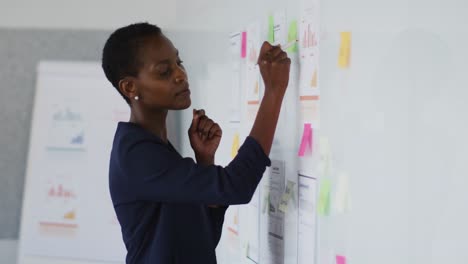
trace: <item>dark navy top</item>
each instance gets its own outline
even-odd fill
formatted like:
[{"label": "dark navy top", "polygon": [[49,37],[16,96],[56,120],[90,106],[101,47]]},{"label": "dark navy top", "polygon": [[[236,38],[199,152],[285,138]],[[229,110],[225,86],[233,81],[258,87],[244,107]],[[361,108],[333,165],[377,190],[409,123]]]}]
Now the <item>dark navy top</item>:
[{"label": "dark navy top", "polygon": [[[254,138],[248,137],[239,150],[238,154],[228,166],[224,167],[214,165],[204,166],[198,164],[191,158],[183,158],[172,146],[136,124],[127,122],[120,122],[117,127],[110,159],[109,181],[111,197],[122,231],[123,239],[127,250],[126,263],[176,264],[216,264],[215,248],[220,240],[225,211],[228,205],[249,203],[265,170],[271,163],[261,147]],[[212,208],[207,205],[223,205],[218,208]]]}]

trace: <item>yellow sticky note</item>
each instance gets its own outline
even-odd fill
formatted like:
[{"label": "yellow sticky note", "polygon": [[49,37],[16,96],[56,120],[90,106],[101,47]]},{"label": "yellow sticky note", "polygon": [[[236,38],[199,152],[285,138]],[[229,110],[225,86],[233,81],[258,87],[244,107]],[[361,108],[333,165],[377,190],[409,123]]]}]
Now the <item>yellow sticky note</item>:
[{"label": "yellow sticky note", "polygon": [[239,135],[237,132],[234,136],[231,150],[231,158],[233,158],[237,155],[239,147]]},{"label": "yellow sticky note", "polygon": [[328,215],[329,212],[331,184],[331,180],[329,178],[325,178],[325,179],[320,180],[320,190],[319,194],[318,207],[317,207],[319,215]]},{"label": "yellow sticky note", "polygon": [[338,64],[339,68],[340,68],[344,69],[349,67],[351,51],[351,32],[341,32],[341,42],[339,54]]}]

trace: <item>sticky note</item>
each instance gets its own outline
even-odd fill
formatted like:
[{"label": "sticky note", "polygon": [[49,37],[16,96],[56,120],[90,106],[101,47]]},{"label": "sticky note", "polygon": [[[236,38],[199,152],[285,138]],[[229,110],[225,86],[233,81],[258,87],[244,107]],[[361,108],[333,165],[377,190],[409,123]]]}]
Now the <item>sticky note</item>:
[{"label": "sticky note", "polygon": [[334,203],[334,208],[337,213],[343,213],[350,210],[351,208],[350,200],[349,185],[349,177],[347,173],[345,172],[341,172],[338,177],[336,187],[335,198],[333,199]]},{"label": "sticky note", "polygon": [[293,197],[294,199],[294,188],[295,182],[288,180],[288,182],[284,192],[282,196],[278,210],[286,214],[289,203],[289,202]]},{"label": "sticky note", "polygon": [[237,155],[239,147],[239,135],[237,132],[234,136],[232,145],[231,150],[231,158],[233,158]]},{"label": "sticky note", "polygon": [[313,133],[312,128],[310,123],[305,123],[302,137],[301,142],[299,149],[298,155],[299,157],[303,157],[307,154],[311,153],[312,151],[312,147]]},{"label": "sticky note", "polygon": [[294,190],[293,188],[295,184],[295,182],[293,182],[289,180],[288,179],[287,185],[285,190],[285,194],[286,194],[291,198],[292,195]]},{"label": "sticky note", "polygon": [[349,67],[351,51],[351,32],[341,32],[341,41],[339,53],[338,66],[343,69]]},{"label": "sticky note", "polygon": [[336,256],[336,264],[346,264],[346,258],[345,256],[337,255]]},{"label": "sticky note", "polygon": [[246,58],[247,54],[247,33],[245,30],[243,33],[242,31],[241,38],[241,58]]},{"label": "sticky note", "polygon": [[320,180],[320,187],[318,205],[317,210],[318,208],[318,213],[321,215],[328,215],[329,211],[330,199],[331,184],[331,180],[329,178],[325,178]]},{"label": "sticky note", "polygon": [[278,208],[278,210],[284,213],[288,212],[287,211],[288,204],[288,200],[284,197],[282,197],[280,204]]},{"label": "sticky note", "polygon": [[[288,43],[293,41],[297,40],[298,36],[298,30],[297,21],[295,20],[293,21],[291,21],[288,32]],[[294,53],[298,51],[298,45],[299,44],[295,43],[286,50],[289,52]]]},{"label": "sticky note", "polygon": [[268,41],[271,45],[272,44],[275,42],[274,29],[274,16],[272,15],[270,15],[268,19]]}]

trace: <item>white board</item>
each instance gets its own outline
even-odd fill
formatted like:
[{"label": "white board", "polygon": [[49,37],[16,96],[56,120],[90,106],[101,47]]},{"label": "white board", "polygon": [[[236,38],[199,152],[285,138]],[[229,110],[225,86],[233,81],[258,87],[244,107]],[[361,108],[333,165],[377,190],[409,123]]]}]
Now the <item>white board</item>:
[{"label": "white board", "polygon": [[129,121],[129,108],[123,99],[106,79],[99,63],[67,62],[40,62],[38,69],[37,86],[31,131],[20,239],[20,263],[22,255],[30,255],[102,261],[110,261],[123,262],[126,252],[121,236],[120,226],[116,218],[110,197],[108,183],[109,156],[116,127],[118,121]]}]

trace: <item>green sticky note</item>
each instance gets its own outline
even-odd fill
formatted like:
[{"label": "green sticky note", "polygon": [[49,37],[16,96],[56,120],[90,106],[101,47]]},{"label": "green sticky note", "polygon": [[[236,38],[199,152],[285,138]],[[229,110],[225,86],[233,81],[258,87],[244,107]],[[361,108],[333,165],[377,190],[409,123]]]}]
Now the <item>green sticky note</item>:
[{"label": "green sticky note", "polygon": [[270,15],[268,19],[268,43],[269,41],[272,45],[275,41],[274,30],[274,16],[272,15]]},{"label": "green sticky note", "polygon": [[317,210],[318,209],[319,216],[320,215],[324,216],[329,214],[330,201],[331,181],[329,178],[326,178],[322,180],[321,179],[318,204]]},{"label": "green sticky note", "polygon": [[[293,20],[290,24],[288,34],[288,43],[293,41],[297,40],[298,36],[298,29],[297,20]],[[293,53],[298,52],[298,43],[295,43],[287,49],[287,51]]]}]

